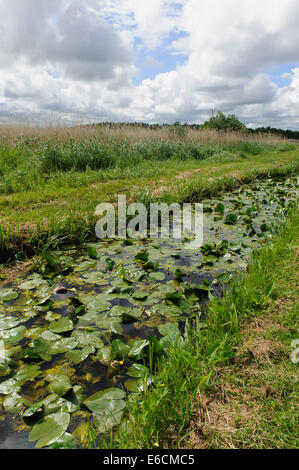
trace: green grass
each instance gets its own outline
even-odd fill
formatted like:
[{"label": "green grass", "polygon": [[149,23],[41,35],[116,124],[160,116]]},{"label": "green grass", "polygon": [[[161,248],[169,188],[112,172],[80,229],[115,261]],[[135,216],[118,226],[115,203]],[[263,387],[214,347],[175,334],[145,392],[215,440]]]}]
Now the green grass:
[{"label": "green grass", "polygon": [[[295,409],[295,365],[290,360],[290,341],[297,338],[298,305],[293,304],[298,295],[296,280],[299,265],[295,258],[299,235],[299,214],[298,206],[291,209],[285,221],[281,226],[273,242],[254,252],[250,265],[249,273],[232,282],[224,298],[215,298],[210,302],[207,316],[204,321],[199,318],[195,324],[186,326],[183,345],[174,344],[168,348],[167,357],[159,361],[156,367],[154,386],[143,393],[131,396],[128,402],[126,420],[114,435],[110,435],[105,445],[93,438],[88,445],[112,448],[143,448],[193,446],[214,448],[231,447],[245,448],[249,447],[298,448],[297,424],[298,414]],[[245,330],[255,318],[266,318],[272,313],[281,327],[265,328],[261,334],[263,338],[282,343],[274,354],[274,359],[263,358],[260,364],[253,354],[245,362],[242,347],[251,336]],[[231,431],[221,427],[225,420],[220,422],[220,430],[215,427],[196,430],[199,417],[207,409],[204,405],[207,397],[216,400],[221,390],[227,382],[238,388],[239,395],[231,388],[226,392],[230,397],[229,406],[221,403],[223,416],[233,417]],[[276,314],[279,303],[283,303],[286,297],[290,300],[290,308]],[[270,399],[258,389],[266,384],[270,385]]]}]

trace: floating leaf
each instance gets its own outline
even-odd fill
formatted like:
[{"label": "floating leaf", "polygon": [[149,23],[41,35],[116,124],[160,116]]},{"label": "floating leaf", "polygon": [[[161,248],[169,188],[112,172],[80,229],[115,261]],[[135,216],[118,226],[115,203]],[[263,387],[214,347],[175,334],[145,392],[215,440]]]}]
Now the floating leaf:
[{"label": "floating leaf", "polygon": [[31,425],[35,424],[40,418],[41,420],[44,410],[44,408],[43,401],[39,401],[41,402],[36,403],[30,407],[25,410],[23,414],[23,419],[26,424]]},{"label": "floating leaf", "polygon": [[49,328],[52,332],[57,333],[62,333],[73,330],[74,326],[72,320],[71,320],[67,318],[61,318],[61,319],[54,321],[49,325]]},{"label": "floating leaf", "polygon": [[70,351],[66,354],[67,359],[68,359],[75,364],[78,364],[85,360],[89,355],[90,354],[95,352],[95,348],[91,345],[87,346],[86,346],[82,349]]},{"label": "floating leaf", "polygon": [[111,342],[111,346],[113,353],[113,358],[123,360],[127,356],[129,351],[130,351],[130,347],[124,343],[120,340],[118,339],[116,339]]},{"label": "floating leaf", "polygon": [[106,364],[110,362],[112,360],[113,356],[113,351],[111,347],[110,346],[106,346],[104,347],[98,351],[97,357],[101,363]]},{"label": "floating leaf", "polygon": [[85,400],[84,403],[94,415],[94,423],[99,431],[99,432],[103,432],[107,431],[116,425],[120,423],[123,415],[123,411],[125,407],[125,401],[122,399],[125,397],[125,393],[123,390],[116,388],[111,388],[106,390],[96,393]]},{"label": "floating leaf", "polygon": [[152,384],[153,380],[152,378],[144,378],[140,379],[128,379],[125,383],[125,385],[128,391],[133,392],[142,392],[148,388],[148,386]]},{"label": "floating leaf", "polygon": [[39,366],[37,365],[26,365],[17,371],[17,372],[14,376],[14,378],[18,383],[22,385],[26,383],[27,381],[32,380],[38,376],[42,373]]},{"label": "floating leaf", "polygon": [[0,318],[0,331],[2,330],[6,330],[11,329],[17,326],[23,320],[13,317],[3,317],[5,318]]},{"label": "floating leaf", "polygon": [[61,375],[50,384],[49,389],[51,392],[61,396],[65,395],[72,387],[69,377],[65,376],[66,375]]},{"label": "floating leaf", "polygon": [[3,403],[4,407],[7,412],[16,414],[16,413],[20,412],[23,406],[23,402],[22,397],[15,392],[5,398]]},{"label": "floating leaf", "polygon": [[149,346],[149,341],[147,340],[130,340],[128,344],[129,344],[130,348],[129,355],[132,356],[137,357],[135,356],[140,356],[141,354],[144,350],[146,348]]},{"label": "floating leaf", "polygon": [[20,327],[13,328],[2,332],[2,337],[5,344],[12,345],[18,344],[23,338],[26,331],[26,327],[24,326],[18,326]]},{"label": "floating leaf", "polygon": [[13,300],[17,298],[19,294],[15,291],[12,289],[1,289],[0,292],[0,301],[7,302]]},{"label": "floating leaf", "polygon": [[163,281],[165,278],[165,274],[162,272],[153,272],[149,274],[149,278],[155,281]]},{"label": "floating leaf", "polygon": [[0,385],[0,394],[7,395],[9,395],[15,392],[19,392],[21,388],[20,384],[14,379],[12,378],[2,382]]},{"label": "floating leaf", "polygon": [[31,290],[41,286],[45,286],[48,285],[46,281],[41,277],[37,274],[36,274],[32,276],[31,276],[28,281],[24,281],[19,287],[24,290]]},{"label": "floating leaf", "polygon": [[70,419],[70,415],[66,413],[57,413],[49,415],[43,418],[33,426],[28,438],[30,442],[37,441],[36,446],[38,448],[49,446],[55,442],[64,434],[67,429],[69,425]]},{"label": "floating leaf", "polygon": [[149,370],[146,366],[136,363],[134,363],[127,371],[127,373],[129,376],[141,378],[147,377],[149,374]]},{"label": "floating leaf", "polygon": [[141,290],[137,290],[139,291],[134,292],[132,296],[133,298],[137,300],[142,301],[146,299],[147,299],[148,295],[147,293]]}]

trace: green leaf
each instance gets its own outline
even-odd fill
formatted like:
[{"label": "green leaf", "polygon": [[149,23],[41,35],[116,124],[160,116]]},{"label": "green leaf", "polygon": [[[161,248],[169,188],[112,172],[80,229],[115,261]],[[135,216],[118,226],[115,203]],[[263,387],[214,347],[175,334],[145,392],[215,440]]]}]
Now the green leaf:
[{"label": "green leaf", "polygon": [[116,263],[115,265],[115,261],[110,258],[106,258],[106,269],[110,271],[112,271],[115,267]]},{"label": "green leaf", "polygon": [[86,346],[82,349],[81,349],[70,351],[66,354],[67,359],[74,363],[74,364],[78,364],[84,361],[90,354],[95,352],[95,348],[91,345],[87,346]]},{"label": "green leaf", "polygon": [[7,395],[9,395],[15,392],[19,392],[21,388],[21,385],[14,379],[12,378],[2,382],[0,385],[0,394]]},{"label": "green leaf", "polygon": [[50,347],[50,342],[46,340],[41,337],[37,337],[39,338],[34,339],[33,344],[34,347],[37,351],[39,355],[43,360],[47,361],[51,360]]},{"label": "green leaf", "polygon": [[1,289],[0,292],[0,303],[1,301],[5,302],[13,300],[17,298],[19,294],[15,291],[12,289]]},{"label": "green leaf", "polygon": [[125,407],[125,401],[122,399],[125,397],[125,393],[123,390],[116,388],[111,388],[106,390],[96,393],[85,400],[84,403],[94,415],[94,423],[97,428],[100,432],[104,432],[109,430],[114,426],[120,423],[123,415],[123,411]]},{"label": "green leaf", "polygon": [[70,415],[66,413],[56,413],[50,415],[43,418],[34,425],[30,433],[28,438],[30,442],[37,441],[36,446],[38,448],[49,446],[55,442],[64,434],[67,429],[69,425],[70,419]]},{"label": "green leaf", "polygon": [[27,365],[22,368],[18,370],[14,377],[15,380],[22,385],[26,383],[26,382],[35,378],[41,374],[42,372],[39,366],[37,365]]},{"label": "green leaf", "polygon": [[140,261],[144,263],[148,262],[149,258],[148,252],[146,250],[142,250],[140,251],[136,254],[134,258],[136,259],[134,260]]},{"label": "green leaf", "polygon": [[129,355],[132,356],[140,356],[144,349],[148,347],[149,345],[149,341],[147,340],[130,340],[129,343],[130,348]]},{"label": "green leaf", "polygon": [[153,272],[149,274],[149,278],[155,281],[163,281],[165,278],[165,274],[162,272]]},{"label": "green leaf", "polygon": [[50,384],[49,389],[51,392],[61,396],[65,395],[72,387],[69,377],[65,376],[66,375],[61,375]]},{"label": "green leaf", "polygon": [[161,335],[164,336],[176,337],[180,335],[179,326],[178,328],[178,323],[165,323],[167,324],[160,325],[158,326],[158,330]]},{"label": "green leaf", "polygon": [[99,360],[102,364],[106,364],[110,362],[112,360],[113,354],[112,348],[110,346],[106,346],[99,350],[97,356]]},{"label": "green leaf", "polygon": [[130,352],[130,347],[124,343],[121,340],[117,339],[116,339],[111,342],[111,346],[113,353],[113,358],[122,360],[125,359],[128,354],[129,350]]},{"label": "green leaf", "polygon": [[50,323],[49,328],[52,332],[57,333],[62,333],[73,330],[74,326],[72,320],[71,320],[67,318],[61,318],[61,319],[54,321]]},{"label": "green leaf", "polygon": [[146,299],[147,299],[148,295],[147,293],[141,290],[137,290],[137,291],[133,293],[132,297],[137,300],[142,301]]},{"label": "green leaf", "polygon": [[88,254],[89,258],[94,259],[92,260],[97,260],[98,258],[98,254],[95,248],[91,247],[88,247]]},{"label": "green leaf", "polygon": [[127,371],[127,375],[134,377],[140,378],[144,378],[148,376],[149,374],[149,370],[146,366],[136,363],[134,363]]},{"label": "green leaf", "polygon": [[218,203],[215,208],[215,212],[217,213],[224,214],[225,207],[223,203]]},{"label": "green leaf", "polygon": [[20,327],[13,328],[2,332],[2,338],[5,344],[11,345],[15,345],[19,343],[23,338],[26,331],[26,327],[24,326],[18,326]]},{"label": "green leaf", "polygon": [[23,406],[23,404],[22,397],[15,392],[5,398],[3,403],[4,407],[7,412],[16,414],[16,413],[20,412]]}]

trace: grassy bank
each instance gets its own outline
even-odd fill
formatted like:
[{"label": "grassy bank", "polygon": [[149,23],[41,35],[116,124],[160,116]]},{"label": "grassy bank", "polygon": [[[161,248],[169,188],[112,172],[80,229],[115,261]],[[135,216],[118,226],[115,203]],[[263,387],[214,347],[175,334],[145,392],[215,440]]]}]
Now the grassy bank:
[{"label": "grassy bank", "polygon": [[[225,296],[219,300],[215,298],[210,302],[207,316],[186,327],[184,341],[178,338],[169,345],[166,357],[158,362],[153,387],[138,395],[131,396],[127,408],[127,419],[115,436],[110,436],[106,447],[135,448],[175,447],[212,448],[234,447],[241,448],[298,448],[297,426],[299,417],[295,407],[296,383],[296,365],[291,362],[291,341],[298,338],[298,253],[299,217],[298,207],[293,207],[273,240],[254,253],[247,274],[231,283]],[[99,445],[90,434],[90,446]]]},{"label": "grassy bank", "polygon": [[281,139],[271,140],[271,136],[246,136],[236,133],[226,134],[192,131],[185,135],[176,135],[167,130],[152,131],[142,130],[93,130],[88,127],[83,129],[57,130],[35,130],[35,135],[27,128],[20,137],[15,133],[1,130],[0,163],[0,263],[14,262],[38,253],[45,244],[51,248],[64,243],[81,244],[84,240],[93,238],[96,219],[93,211],[100,202],[115,202],[117,194],[126,194],[128,199],[149,203],[153,201],[173,201],[184,202],[217,195],[259,177],[266,177],[269,173],[276,176],[291,174],[298,171],[299,145],[287,143]]}]

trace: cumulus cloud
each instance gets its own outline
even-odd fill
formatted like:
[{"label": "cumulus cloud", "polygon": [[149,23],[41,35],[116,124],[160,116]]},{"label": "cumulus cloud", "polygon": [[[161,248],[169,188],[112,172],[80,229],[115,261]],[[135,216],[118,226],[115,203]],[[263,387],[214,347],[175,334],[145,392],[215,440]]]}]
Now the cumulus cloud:
[{"label": "cumulus cloud", "polygon": [[[24,112],[36,113],[52,111],[96,119],[159,122],[203,122],[214,108],[230,113],[235,113],[248,124],[299,128],[299,68],[293,65],[299,63],[299,28],[299,4],[297,0],[200,0],[87,0],[83,1],[73,0],[0,0],[0,31],[1,35],[0,54],[1,65],[0,72],[0,113],[5,114]],[[157,64],[161,63],[161,50],[167,64],[167,54],[185,54],[183,65],[171,66],[168,71],[137,83],[137,64],[142,65],[148,56]],[[269,70],[278,66],[289,68],[286,77],[290,83],[282,86],[275,82]],[[144,64],[143,76],[147,72]]]}]

